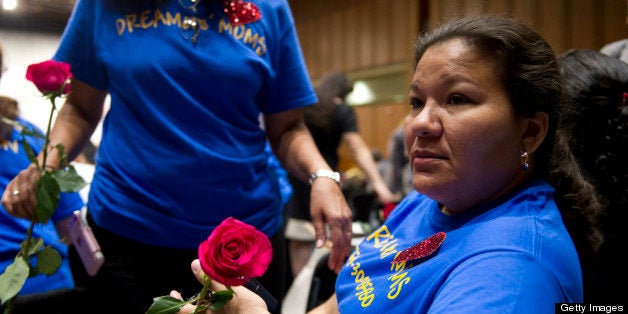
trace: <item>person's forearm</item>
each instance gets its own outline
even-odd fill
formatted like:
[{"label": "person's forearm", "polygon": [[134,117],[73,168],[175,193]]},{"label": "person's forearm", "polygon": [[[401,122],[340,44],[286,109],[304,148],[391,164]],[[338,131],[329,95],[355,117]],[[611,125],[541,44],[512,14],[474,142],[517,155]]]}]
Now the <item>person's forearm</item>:
[{"label": "person's forearm", "polygon": [[329,299],[320,305],[313,309],[307,312],[307,314],[334,314],[339,313],[339,312],[336,295],[335,292]]},{"label": "person's forearm", "polygon": [[[80,154],[80,153],[99,123],[102,115],[104,98],[106,97],[106,92],[94,89],[75,79],[72,82],[72,89],[65,104],[60,109],[50,135],[50,147],[54,147],[58,144],[63,144],[69,162]],[[50,150],[49,148],[46,160],[46,166],[58,168],[60,161],[57,155],[56,149]],[[39,157],[41,162],[43,155],[43,150]]]},{"label": "person's forearm", "polygon": [[[309,131],[301,119],[297,118],[298,112],[291,112],[287,116],[279,114],[268,116],[266,120],[269,126],[267,129],[268,137],[275,153],[286,170],[296,177],[306,182],[311,174],[317,170],[322,169],[331,169],[320,153]],[[286,123],[287,119],[291,119],[292,122]]]},{"label": "person's forearm", "polygon": [[[352,213],[345,199],[340,186],[331,180],[319,179],[312,183],[310,194],[310,215],[314,227],[317,247],[323,247],[328,239],[325,226],[329,227],[329,236],[333,244],[327,264],[330,269],[337,273],[343,265],[351,250],[351,232]],[[301,110],[291,110],[286,112],[265,116],[266,128],[269,141],[275,152],[285,168],[295,176],[306,182],[311,174],[318,170],[332,170],[321,155],[303,121]]]},{"label": "person's forearm", "polygon": [[292,174],[306,182],[309,180],[309,176],[317,170],[324,169],[332,170],[331,168],[322,157],[309,132],[306,128],[295,130],[294,134],[285,141],[282,142],[287,152],[286,156],[291,156],[285,160],[286,167]]},{"label": "person's forearm", "polygon": [[363,171],[378,197],[382,202],[386,203],[392,201],[393,197],[393,193],[391,192],[379,171],[377,164],[374,159],[371,151],[358,133],[351,133],[344,136],[343,138],[347,143],[353,155],[355,160],[359,167]]},{"label": "person's forearm", "polygon": [[371,156],[369,151],[361,151],[356,157],[356,161],[361,169],[363,169],[368,181],[372,186],[374,191],[377,195],[379,200],[384,203],[391,202],[394,197],[380,173],[374,160]]},{"label": "person's forearm", "polygon": [[[50,136],[50,147],[54,147],[58,144],[62,144],[64,147],[69,162],[81,153],[82,147],[86,144],[95,128],[84,120],[69,112],[68,106],[64,106],[60,112],[52,130]],[[56,149],[49,149],[46,159],[46,166],[49,167],[58,168],[60,161],[58,157]],[[43,150],[40,156],[40,162],[43,157]]]}]

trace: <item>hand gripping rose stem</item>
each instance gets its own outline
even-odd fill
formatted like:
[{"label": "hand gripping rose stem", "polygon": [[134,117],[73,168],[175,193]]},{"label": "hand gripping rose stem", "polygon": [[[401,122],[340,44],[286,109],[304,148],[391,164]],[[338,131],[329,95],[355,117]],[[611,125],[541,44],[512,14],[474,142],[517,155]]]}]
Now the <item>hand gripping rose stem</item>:
[{"label": "hand gripping rose stem", "polygon": [[[267,306],[268,312],[274,312],[278,304],[278,300],[272,296],[272,294],[267,290],[255,279],[251,277],[243,286],[255,293],[263,299]],[[197,300],[202,292],[199,292],[188,299],[190,300]],[[208,293],[211,295],[211,291]]]}]

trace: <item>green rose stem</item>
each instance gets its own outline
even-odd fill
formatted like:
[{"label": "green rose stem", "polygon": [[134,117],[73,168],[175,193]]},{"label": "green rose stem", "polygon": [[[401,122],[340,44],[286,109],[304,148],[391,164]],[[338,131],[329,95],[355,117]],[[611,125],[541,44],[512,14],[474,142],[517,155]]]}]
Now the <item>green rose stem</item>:
[{"label": "green rose stem", "polygon": [[146,314],[172,314],[177,313],[187,304],[195,305],[196,307],[193,314],[204,313],[208,308],[214,311],[218,310],[225,306],[233,297],[234,291],[230,286],[226,286],[226,290],[214,291],[210,290],[212,279],[204,274],[202,279],[203,287],[199,293],[187,300],[177,299],[170,296],[163,296],[155,298],[153,303],[145,313]]},{"label": "green rose stem", "polygon": [[[202,289],[198,296],[188,301],[189,303],[196,302],[197,306],[193,314],[203,313],[208,307],[212,310],[218,310],[225,306],[228,302],[232,299],[234,292],[230,286],[226,286],[227,290],[215,291],[211,291],[210,286],[212,281],[213,280],[206,275],[203,275],[203,280],[204,284]],[[209,294],[209,297],[206,296]]]},{"label": "green rose stem", "polygon": [[199,294],[197,299],[196,300],[197,306],[193,314],[201,313],[207,308],[207,304],[206,296],[209,290],[209,286],[211,285],[212,279],[205,275],[203,275],[203,283],[204,281],[203,287]]},{"label": "green rose stem", "polygon": [[60,93],[60,91],[64,90],[66,84],[64,84],[60,89],[60,90],[52,94],[49,98],[50,101],[52,106],[51,109],[47,126],[47,129],[45,135],[44,146],[42,166],[40,168],[38,163],[37,165],[40,170],[41,171],[45,171],[48,152],[48,146],[50,142],[49,133],[50,135],[52,121],[53,117],[53,114],[56,109],[55,100],[57,96],[57,93]]},{"label": "green rose stem", "polygon": [[[47,148],[50,142],[49,135],[51,128],[52,121],[54,112],[56,110],[55,101],[58,92],[54,92],[49,98],[52,105],[48,121],[47,128],[45,135],[44,143],[43,160],[41,167],[37,162],[36,165],[40,171],[45,171],[45,168],[47,156]],[[36,223],[36,219],[31,219],[30,225],[27,231],[27,238],[25,244],[21,250],[21,254],[23,259],[28,262],[27,258],[29,254],[31,243],[33,229]],[[60,89],[60,91],[64,89],[66,84],[64,84]]]},{"label": "green rose stem", "polygon": [[[56,109],[55,100],[59,93],[64,89],[66,84],[64,84],[59,90],[53,93],[48,97],[52,105],[49,117],[47,128],[45,135],[44,143],[43,158],[42,165],[39,165],[39,163],[35,163],[37,167],[40,172],[45,172],[46,166],[46,162],[48,150],[47,148],[50,142],[49,135],[54,112]],[[33,230],[37,220],[35,219],[31,219],[29,228],[27,230],[27,237],[20,249],[18,256],[23,259],[26,264],[29,264],[28,258],[30,254],[32,239]],[[5,313],[12,313],[14,309],[17,299],[17,295],[8,300],[6,310],[5,308]]]},{"label": "green rose stem", "polygon": [[[20,250],[19,255],[19,257],[23,259],[25,263],[28,263],[28,259],[31,243],[33,229],[36,223],[32,220],[31,219],[30,225],[27,231],[27,238]],[[13,297],[7,302],[7,305],[5,313],[12,313],[14,309],[15,303],[17,300],[17,295]]]}]

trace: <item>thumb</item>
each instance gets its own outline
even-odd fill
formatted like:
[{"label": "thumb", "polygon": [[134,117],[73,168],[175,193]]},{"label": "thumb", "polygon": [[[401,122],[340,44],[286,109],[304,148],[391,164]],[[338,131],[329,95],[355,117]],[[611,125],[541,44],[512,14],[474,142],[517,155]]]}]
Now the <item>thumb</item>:
[{"label": "thumb", "polygon": [[202,283],[204,273],[200,265],[200,263],[199,259],[196,259],[192,261],[191,265],[191,269],[198,281]]}]

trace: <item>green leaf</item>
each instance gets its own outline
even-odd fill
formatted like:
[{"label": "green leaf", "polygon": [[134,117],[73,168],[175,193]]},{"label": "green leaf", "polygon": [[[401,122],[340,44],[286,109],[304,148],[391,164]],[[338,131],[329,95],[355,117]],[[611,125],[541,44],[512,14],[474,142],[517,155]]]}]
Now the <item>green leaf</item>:
[{"label": "green leaf", "polygon": [[[31,147],[26,140],[26,139],[24,136],[22,139],[22,146],[24,149],[31,163],[38,164],[37,156]],[[25,133],[26,128],[21,132],[24,133]]]},{"label": "green leaf", "polygon": [[13,263],[6,268],[4,273],[0,277],[0,302],[4,303],[9,300],[16,296],[22,288],[29,274],[29,266],[23,258],[18,256],[15,259]]},{"label": "green leaf", "polygon": [[37,130],[35,129],[33,129],[25,125],[17,123],[21,126],[22,129],[20,133],[23,137],[33,137],[41,139],[45,139],[45,135]]},{"label": "green leaf", "polygon": [[67,170],[59,171],[53,171],[52,174],[56,180],[62,192],[76,192],[80,190],[87,185],[86,181],[77,173],[75,169],[72,165],[68,165]]},{"label": "green leaf", "polygon": [[233,292],[228,290],[224,290],[220,291],[214,292],[211,295],[210,299],[210,303],[211,303],[210,307],[212,310],[216,310],[220,309],[226,304],[233,298]]},{"label": "green leaf", "polygon": [[44,173],[38,182],[36,194],[37,205],[36,212],[38,220],[42,223],[47,223],[54,213],[58,204],[60,196],[60,188],[58,182],[54,178],[51,173],[45,171]]},{"label": "green leaf", "polygon": [[[29,257],[37,253],[43,247],[44,243],[42,238],[31,238],[30,240],[29,249],[27,253],[27,257]],[[24,251],[27,244],[28,239],[26,239],[20,244],[21,250],[22,253]]]},{"label": "green leaf", "polygon": [[43,250],[39,252],[37,261],[36,270],[40,273],[45,274],[49,276],[55,274],[61,265],[62,261],[62,258],[60,254],[55,248],[48,246],[43,249]]},{"label": "green leaf", "polygon": [[55,146],[57,153],[57,154],[59,161],[59,165],[61,169],[62,169],[68,166],[69,163],[67,159],[67,155],[65,152],[65,147],[61,144],[60,144],[55,145]]},{"label": "green leaf", "polygon": [[180,300],[170,296],[163,296],[152,299],[155,301],[145,313],[146,314],[168,314],[175,313],[179,312],[184,305],[188,303],[188,301]]}]

